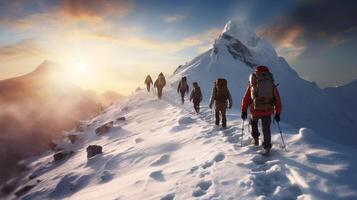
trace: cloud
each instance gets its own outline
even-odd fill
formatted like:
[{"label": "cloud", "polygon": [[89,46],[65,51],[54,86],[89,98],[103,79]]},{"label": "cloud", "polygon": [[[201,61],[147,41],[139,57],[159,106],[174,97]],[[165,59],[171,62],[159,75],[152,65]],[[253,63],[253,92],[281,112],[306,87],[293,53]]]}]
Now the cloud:
[{"label": "cloud", "polygon": [[355,28],[357,25],[357,13],[355,9],[357,6],[357,1],[322,0],[310,1],[302,1],[298,1],[298,5],[285,15],[280,17],[279,19],[264,27],[260,27],[260,35],[269,39],[280,49],[283,49],[289,52],[294,52],[292,55],[296,57],[303,54],[306,55],[313,55],[310,53],[316,53],[318,49],[340,45],[347,41],[357,39],[357,32]]},{"label": "cloud", "polygon": [[[19,30],[23,30],[28,28],[35,24],[43,22],[45,23],[50,21],[63,24],[64,23],[82,23],[80,22],[95,23],[102,22],[105,18],[110,17],[116,18],[126,16],[133,8],[133,2],[130,0],[100,0],[102,1],[94,0],[63,0],[56,3],[50,3],[40,0],[32,2],[33,1],[16,1],[18,0],[10,1],[6,0],[0,3],[0,25],[11,27]],[[30,7],[34,6],[36,9]]]},{"label": "cloud", "polygon": [[303,33],[303,29],[302,28],[298,26],[293,26],[289,28],[291,29],[287,29],[283,26],[274,26],[273,28],[271,27],[260,27],[257,32],[259,33],[257,34],[267,38],[274,43],[279,54],[284,56],[284,57],[292,59],[297,58],[304,50],[306,45],[302,33]]},{"label": "cloud", "polygon": [[182,15],[166,15],[168,16],[163,16],[163,21],[167,23],[172,23],[180,21],[184,19],[185,17]]},{"label": "cloud", "polygon": [[0,47],[0,62],[2,62],[14,59],[20,59],[24,57],[25,56],[34,56],[43,55],[45,51],[43,51],[45,50],[33,41],[35,40],[29,39],[25,39],[27,40],[22,40],[14,44],[4,46]]},{"label": "cloud", "polygon": [[27,19],[0,19],[0,25],[4,25],[9,27],[15,30],[22,31],[24,31],[32,27],[33,24],[32,21],[31,21]]},{"label": "cloud", "polygon": [[104,0],[100,1],[96,0],[65,0],[59,5],[58,9],[61,14],[68,19],[76,20],[93,21],[98,21],[103,18],[109,16],[114,16],[119,17],[127,15],[131,10],[133,6],[132,1],[128,0]]},{"label": "cloud", "polygon": [[214,40],[220,33],[222,29],[215,28],[211,28],[202,33],[197,34],[193,36],[187,37],[177,41],[162,41],[138,35],[115,35],[110,33],[100,32],[87,32],[87,37],[94,40],[100,40],[110,42],[122,46],[135,48],[148,49],[155,51],[159,51],[173,53],[183,50],[190,47],[196,47],[200,53],[204,47],[207,51],[209,45],[210,47]]}]

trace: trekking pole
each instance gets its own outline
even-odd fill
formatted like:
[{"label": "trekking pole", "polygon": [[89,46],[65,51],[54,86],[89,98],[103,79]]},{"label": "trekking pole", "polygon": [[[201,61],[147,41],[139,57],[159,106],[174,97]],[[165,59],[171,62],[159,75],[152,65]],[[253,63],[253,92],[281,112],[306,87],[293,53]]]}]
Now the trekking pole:
[{"label": "trekking pole", "polygon": [[211,117],[212,115],[211,119],[214,123],[215,120],[215,116],[214,109],[214,105],[212,105],[211,112]]},{"label": "trekking pole", "polygon": [[243,143],[244,129],[244,120],[243,118],[242,129],[241,127],[242,132],[241,141],[241,147],[243,147]]},{"label": "trekking pole", "polygon": [[287,151],[283,136],[282,131],[280,127],[280,125],[278,121],[277,124],[280,134],[283,144],[283,149],[284,147],[285,151]]}]

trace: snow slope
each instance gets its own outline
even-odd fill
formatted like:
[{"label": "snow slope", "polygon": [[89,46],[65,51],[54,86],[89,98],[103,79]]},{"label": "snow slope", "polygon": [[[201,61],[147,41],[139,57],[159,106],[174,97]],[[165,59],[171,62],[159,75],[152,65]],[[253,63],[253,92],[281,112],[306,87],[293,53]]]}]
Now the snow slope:
[{"label": "snow slope", "polygon": [[[281,141],[277,130],[273,127],[273,146],[271,158],[261,157],[257,152],[259,148],[251,146],[246,123],[243,138],[243,148],[240,143],[242,121],[237,112],[229,112],[227,129],[223,130],[213,125],[212,112],[204,106],[200,115],[193,114],[192,104],[179,105],[179,99],[173,87],[167,87],[164,92],[164,100],[158,100],[153,95],[141,90],[129,97],[125,102],[114,105],[92,120],[83,123],[79,131],[74,130],[70,133],[78,135],[79,139],[74,145],[64,138],[60,145],[65,149],[74,151],[73,155],[67,159],[56,163],[52,161],[53,153],[49,152],[39,157],[26,161],[32,169],[21,178],[18,189],[33,184],[33,188],[23,195],[21,199],[117,199],[124,200],[160,199],[165,200],[214,199],[218,200],[239,199],[300,199],[357,199],[357,176],[354,172],[357,166],[356,153],[355,149],[337,145],[323,139],[309,129],[295,129],[287,124],[281,123],[288,146],[287,152],[279,148]],[[87,160],[85,149],[90,144],[103,145],[103,154]],[[94,133],[96,127],[114,120],[114,126],[109,133],[99,136]],[[126,116],[126,121],[119,121],[115,119]],[[12,194],[4,199],[11,199],[16,197]]]},{"label": "snow slope", "polygon": [[[233,98],[233,105],[239,113],[242,96],[247,86],[249,76],[255,65],[265,65],[269,67],[273,74],[282,98],[283,107],[282,120],[296,127],[308,127],[314,130],[323,136],[335,141],[355,147],[355,141],[357,138],[357,117],[351,117],[350,111],[344,107],[345,102],[339,98],[331,97],[326,91],[321,89],[314,83],[302,79],[298,75],[289,65],[284,58],[278,56],[276,52],[269,42],[264,39],[259,37],[246,25],[237,21],[229,21],[220,35],[215,41],[211,49],[186,64],[178,68],[171,80],[173,85],[176,85],[181,76],[187,76],[190,83],[196,81],[199,83],[204,94],[204,101],[208,103],[213,81],[220,77],[226,78]],[[357,87],[354,87],[354,93],[357,93]],[[356,105],[352,105],[353,109],[357,109]]]},{"label": "snow slope", "polygon": [[340,105],[340,109],[344,112],[346,121],[348,121],[352,126],[356,126],[355,119],[356,119],[357,107],[357,100],[356,102],[357,96],[357,80],[355,80],[350,83],[343,86],[331,88],[327,88],[323,90],[332,98],[337,102],[341,102]]}]

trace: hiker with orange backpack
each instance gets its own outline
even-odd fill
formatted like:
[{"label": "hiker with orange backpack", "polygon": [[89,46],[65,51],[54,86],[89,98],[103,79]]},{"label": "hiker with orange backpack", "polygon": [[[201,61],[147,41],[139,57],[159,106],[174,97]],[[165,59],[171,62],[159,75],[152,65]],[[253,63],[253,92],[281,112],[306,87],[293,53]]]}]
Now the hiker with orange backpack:
[{"label": "hiker with orange backpack", "polygon": [[280,121],[281,107],[281,101],[279,93],[277,87],[274,83],[274,78],[268,67],[264,66],[257,66],[254,73],[251,74],[249,78],[249,84],[246,91],[242,101],[242,110],[241,117],[243,120],[247,119],[247,110],[249,106],[252,117],[250,122],[251,126],[251,134],[254,140],[254,145],[257,146],[259,145],[259,137],[258,122],[260,118],[262,124],[262,128],[264,139],[262,144],[263,148],[263,155],[268,155],[272,146],[271,141],[271,132],[270,128],[271,122],[271,115],[274,114],[274,119],[278,122]]},{"label": "hiker with orange backpack", "polygon": [[231,109],[232,107],[232,98],[227,85],[227,80],[222,78],[218,78],[214,83],[214,86],[212,90],[212,93],[210,101],[209,106],[212,110],[213,103],[215,103],[215,123],[218,127],[220,123],[220,114],[222,117],[222,127],[226,129],[227,124],[226,113],[227,108]]},{"label": "hiker with orange backpack", "polygon": [[162,99],[162,93],[164,86],[165,88],[166,82],[166,81],[165,77],[162,72],[161,72],[156,80],[154,84],[154,87],[157,88],[157,92],[159,100],[160,99]]},{"label": "hiker with orange backpack", "polygon": [[183,76],[185,77],[182,77],[179,83],[177,90],[177,92],[181,94],[181,103],[184,104],[184,97],[187,92],[188,95],[189,91],[189,87],[187,83],[187,77]]}]

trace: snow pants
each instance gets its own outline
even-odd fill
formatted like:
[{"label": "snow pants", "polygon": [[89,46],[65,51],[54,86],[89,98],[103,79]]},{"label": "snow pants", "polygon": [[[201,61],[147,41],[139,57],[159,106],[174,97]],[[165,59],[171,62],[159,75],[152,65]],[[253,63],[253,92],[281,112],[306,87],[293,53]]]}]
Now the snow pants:
[{"label": "snow pants", "polygon": [[197,113],[199,113],[200,109],[200,101],[193,101],[193,105],[196,112]]},{"label": "snow pants", "polygon": [[163,87],[157,87],[158,97],[160,100],[162,97],[162,95]]},{"label": "snow pants", "polygon": [[222,117],[222,127],[226,128],[226,121],[227,121],[226,117],[227,103],[225,102],[217,102],[216,100],[215,109],[215,115],[216,123],[214,124],[219,125],[220,123],[220,114]]},{"label": "snow pants", "polygon": [[146,84],[147,88],[147,91],[150,92],[150,88],[151,84],[149,83],[150,84]]},{"label": "snow pants", "polygon": [[270,116],[258,117],[253,117],[253,119],[251,119],[251,125],[252,129],[251,130],[251,134],[254,139],[255,140],[259,140],[260,132],[259,134],[258,123],[259,119],[260,119],[262,123],[263,139],[264,137],[263,144],[262,144],[264,149],[269,149],[272,147],[271,140],[271,132],[270,128],[271,122],[271,116],[269,115]]},{"label": "snow pants", "polygon": [[184,100],[185,92],[187,91],[180,91],[181,97],[181,103],[184,104]]}]

